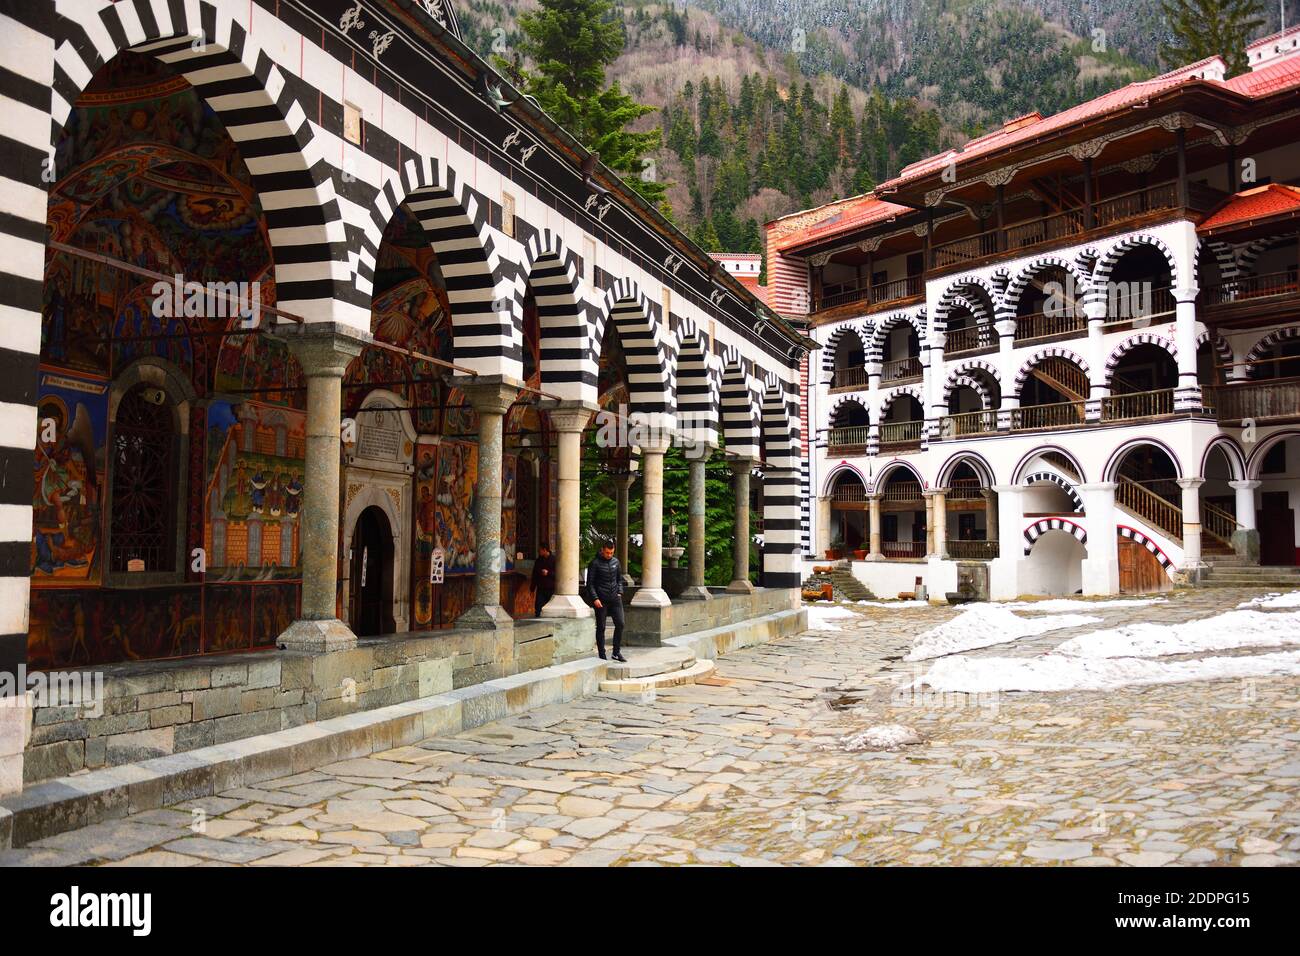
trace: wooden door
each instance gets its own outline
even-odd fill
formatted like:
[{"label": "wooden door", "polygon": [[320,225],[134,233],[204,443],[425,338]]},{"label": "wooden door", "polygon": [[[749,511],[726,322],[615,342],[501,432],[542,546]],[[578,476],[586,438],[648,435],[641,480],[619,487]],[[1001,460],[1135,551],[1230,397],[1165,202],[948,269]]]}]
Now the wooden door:
[{"label": "wooden door", "polygon": [[1294,509],[1289,507],[1288,493],[1284,492],[1266,492],[1261,495],[1261,509],[1257,511],[1257,525],[1260,537],[1260,564],[1267,566],[1296,566],[1295,529]]},{"label": "wooden door", "polygon": [[1118,558],[1121,593],[1129,593],[1138,594],[1166,590],[1170,585],[1167,574],[1157,558],[1142,545],[1128,538],[1120,537],[1118,541]]}]

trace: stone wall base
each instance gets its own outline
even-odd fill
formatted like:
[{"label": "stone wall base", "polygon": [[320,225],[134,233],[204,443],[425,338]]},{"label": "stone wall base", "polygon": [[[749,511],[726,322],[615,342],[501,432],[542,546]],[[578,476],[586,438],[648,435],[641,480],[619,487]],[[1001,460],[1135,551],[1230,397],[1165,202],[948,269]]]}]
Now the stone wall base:
[{"label": "stone wall base", "polygon": [[633,646],[662,646],[671,637],[702,632],[798,607],[801,601],[796,589],[774,589],[758,588],[748,593],[734,593],[722,588],[708,588],[712,599],[681,601],[665,607],[635,605],[625,602],[625,622],[624,643]]}]

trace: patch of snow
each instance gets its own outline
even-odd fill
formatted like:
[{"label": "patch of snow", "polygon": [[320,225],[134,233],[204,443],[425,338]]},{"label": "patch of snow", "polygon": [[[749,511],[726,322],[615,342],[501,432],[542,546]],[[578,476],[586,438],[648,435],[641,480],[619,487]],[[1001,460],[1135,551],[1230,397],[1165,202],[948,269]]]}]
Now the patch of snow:
[{"label": "patch of snow", "polygon": [[1073,657],[1054,653],[1032,658],[973,658],[961,656],[944,658],[936,662],[928,673],[913,683],[913,687],[924,686],[943,692],[987,693],[1016,690],[1025,691],[1109,690],[1130,685],[1145,685],[1300,674],[1300,652],[1291,651],[1255,656],[1214,657],[1188,661],[1158,661],[1136,658],[1093,658]]},{"label": "patch of snow", "polygon": [[999,605],[978,603],[970,605],[955,617],[918,636],[912,649],[904,659],[908,661],[923,660],[1014,641],[1058,629],[1100,623],[1100,618],[1084,615],[1061,615],[1024,618]]},{"label": "patch of snow", "polygon": [[1238,609],[1257,607],[1272,608],[1283,608],[1300,607],[1300,591],[1295,591],[1285,594],[1274,592],[1250,600],[1237,605]]},{"label": "patch of snow", "polygon": [[916,731],[906,726],[897,724],[871,726],[862,732],[842,738],[841,742],[845,750],[852,752],[869,750],[880,751],[895,751],[904,746],[921,743],[922,739]]},{"label": "patch of snow", "polygon": [[1155,599],[1109,600],[1092,601],[1073,599],[1051,599],[1039,601],[1021,601],[993,604],[997,606],[1020,611],[1054,612],[1124,607],[1139,607],[1164,602],[1164,597]]},{"label": "patch of snow", "polygon": [[809,629],[834,629],[830,622],[846,618],[856,618],[860,616],[846,608],[834,605],[812,605],[807,607]]},{"label": "patch of snow", "polygon": [[1054,650],[1059,654],[1092,658],[1153,657],[1250,647],[1273,647],[1300,645],[1300,612],[1276,613],[1237,609],[1202,619],[1173,624],[1142,622],[1085,634],[1066,641]]},{"label": "patch of snow", "polygon": [[855,603],[860,606],[878,607],[895,609],[926,608],[930,607],[929,601],[909,600],[880,601],[861,600]]}]

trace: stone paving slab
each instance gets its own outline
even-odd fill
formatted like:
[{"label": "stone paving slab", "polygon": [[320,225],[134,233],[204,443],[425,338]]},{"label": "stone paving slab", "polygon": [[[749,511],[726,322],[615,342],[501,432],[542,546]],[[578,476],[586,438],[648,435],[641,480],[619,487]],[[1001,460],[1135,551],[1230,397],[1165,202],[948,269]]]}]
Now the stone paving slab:
[{"label": "stone paving slab", "polygon": [[[1300,864],[1300,677],[1282,677],[1129,687],[1111,691],[917,696],[897,693],[925,667],[902,662],[917,634],[959,613],[950,608],[863,607],[833,625],[735,652],[717,662],[715,682],[663,689],[649,702],[590,695],[512,715],[466,732],[442,731],[365,755],[339,754],[310,768],[285,768],[271,777],[126,817],[130,838],[98,857],[109,831],[76,831],[51,844],[10,851],[0,862],[29,865],[66,861],[158,865],[433,866],[532,865],[799,865],[912,864],[1099,866],[1232,865],[1271,866]],[[1212,616],[1259,591],[1186,591],[1144,608],[1096,608],[1104,622],[972,652],[976,656],[1039,654],[1082,632],[1138,619],[1168,623]],[[892,750],[848,750],[845,739],[885,723],[906,725],[922,742]],[[185,814],[197,821],[176,835]]]}]

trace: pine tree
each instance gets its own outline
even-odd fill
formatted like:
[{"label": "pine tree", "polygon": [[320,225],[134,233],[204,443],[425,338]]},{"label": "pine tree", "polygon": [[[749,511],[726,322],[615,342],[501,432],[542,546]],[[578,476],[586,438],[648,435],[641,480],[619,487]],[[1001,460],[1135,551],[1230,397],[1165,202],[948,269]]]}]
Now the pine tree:
[{"label": "pine tree", "polygon": [[638,103],[616,83],[605,87],[607,67],[621,54],[625,41],[622,22],[615,13],[611,0],[539,0],[539,9],[518,17],[523,36],[519,52],[534,64],[534,72],[525,74],[525,89],[561,125],[589,148],[598,152],[606,165],[623,174],[626,183],[655,205],[663,203],[667,186],[644,173],[643,159],[661,144],[661,131],[631,132],[627,126],[654,108]]},{"label": "pine tree", "polygon": [[1161,45],[1160,56],[1169,68],[1186,65],[1217,54],[1222,55],[1228,65],[1229,77],[1246,72],[1247,64],[1245,48],[1252,34],[1263,24],[1261,0],[1162,0],[1161,6],[1173,39]]}]

